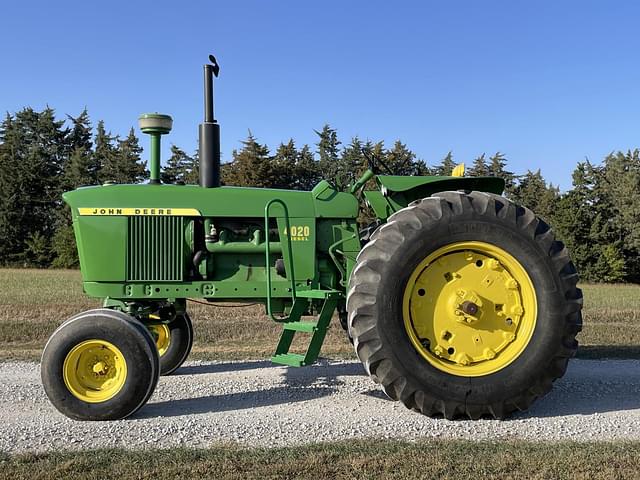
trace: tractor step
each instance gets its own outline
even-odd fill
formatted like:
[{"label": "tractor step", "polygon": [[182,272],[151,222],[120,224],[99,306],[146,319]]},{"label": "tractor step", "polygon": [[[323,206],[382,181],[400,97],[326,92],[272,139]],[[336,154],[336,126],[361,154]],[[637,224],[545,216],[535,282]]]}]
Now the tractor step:
[{"label": "tractor step", "polygon": [[322,299],[329,299],[340,298],[343,294],[342,292],[335,290],[306,290],[302,291],[296,291],[296,296],[301,298]]},{"label": "tractor step", "polygon": [[292,353],[286,353],[282,354],[278,354],[271,357],[271,361],[274,363],[289,366],[298,367],[306,365],[305,362],[305,355],[298,354]]},{"label": "tractor step", "polygon": [[310,322],[295,321],[283,323],[283,327],[285,330],[289,330],[301,332],[312,333],[317,329],[317,322]]},{"label": "tractor step", "polygon": [[[274,363],[296,367],[304,366],[313,364],[317,359],[334,311],[341,296],[340,292],[329,290],[310,290],[297,293],[288,322],[282,323],[283,329],[275,354],[270,360]],[[310,335],[309,343],[305,354],[288,353],[296,333],[305,333]],[[301,316],[309,306],[311,299],[319,299],[324,300],[317,321],[300,321]]]}]

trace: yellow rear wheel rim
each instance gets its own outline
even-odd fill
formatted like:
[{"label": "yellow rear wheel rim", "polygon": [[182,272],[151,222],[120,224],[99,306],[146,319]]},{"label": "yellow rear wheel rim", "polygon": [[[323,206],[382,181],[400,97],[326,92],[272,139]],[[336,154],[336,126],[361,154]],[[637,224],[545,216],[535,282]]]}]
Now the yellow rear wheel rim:
[{"label": "yellow rear wheel rim", "polygon": [[163,356],[167,351],[169,347],[171,340],[170,330],[167,324],[162,323],[158,324],[151,324],[147,325],[153,337],[154,337],[159,356]]},{"label": "yellow rear wheel rim", "polygon": [[127,377],[127,365],[124,357],[120,350],[113,344],[104,340],[92,339],[83,342],[72,348],[65,358],[63,365],[63,377],[66,387],[76,398],[89,403],[98,403],[106,401],[117,395],[124,385]]},{"label": "yellow rear wheel rim", "polygon": [[472,241],[454,243],[440,248],[429,255],[418,265],[409,278],[403,296],[403,317],[405,328],[413,345],[420,355],[432,365],[441,371],[458,376],[473,377],[491,374],[503,369],[515,360],[529,344],[535,328],[537,313],[537,304],[534,286],[524,267],[510,254],[497,246],[483,242]]}]

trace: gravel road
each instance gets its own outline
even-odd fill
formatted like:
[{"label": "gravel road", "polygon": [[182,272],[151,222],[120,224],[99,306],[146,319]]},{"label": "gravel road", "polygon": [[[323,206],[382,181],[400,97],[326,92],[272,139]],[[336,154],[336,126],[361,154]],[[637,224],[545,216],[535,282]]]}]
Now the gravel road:
[{"label": "gravel road", "polygon": [[59,414],[49,403],[40,384],[38,363],[0,362],[0,451],[12,452],[118,447],[134,448],[183,446],[201,447],[220,442],[238,442],[245,445],[278,446],[350,438],[396,438],[407,439],[430,438],[500,439],[515,438],[540,440],[557,439],[591,440],[640,439],[640,360],[607,361],[573,360],[564,378],[555,384],[553,392],[535,404],[529,412],[516,415],[511,420],[449,421],[421,416],[386,398],[365,374],[360,364],[355,362],[324,362],[316,366],[297,369],[275,366],[266,361],[190,363],[170,377],[162,377],[151,401],[130,419],[112,422],[75,422]]}]

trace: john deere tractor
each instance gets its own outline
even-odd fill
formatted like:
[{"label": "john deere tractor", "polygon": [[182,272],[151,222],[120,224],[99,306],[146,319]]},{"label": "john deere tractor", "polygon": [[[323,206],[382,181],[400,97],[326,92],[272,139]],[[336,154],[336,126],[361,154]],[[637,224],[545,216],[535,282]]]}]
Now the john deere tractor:
[{"label": "john deere tractor", "polygon": [[[333,316],[338,314],[367,373],[390,397],[423,414],[448,418],[503,418],[514,411],[527,409],[534,400],[550,391],[553,381],[562,376],[577,348],[576,335],[581,329],[582,292],[576,287],[578,276],[566,249],[546,223],[531,211],[501,196],[505,182],[496,177],[465,177],[459,167],[452,176],[399,176],[379,174],[379,160],[369,159],[369,169],[344,191],[323,179],[310,192],[220,186],[220,128],[214,117],[213,82],[220,69],[214,57],[204,67],[204,121],[199,128],[200,185],[164,184],[160,182],[160,138],[172,128],[172,117],[154,113],[140,116],[140,129],[151,136],[149,183],[136,185],[105,184],[64,193],[64,199],[71,208],[85,294],[102,299],[104,307],[79,313],[62,323],[46,344],[42,359],[42,381],[49,399],[60,412],[77,420],[109,420],[125,418],[140,409],[154,392],[159,376],[175,371],[188,357],[194,337],[186,299],[210,302],[263,302],[268,315],[283,327],[271,361],[293,368],[315,363]],[[356,222],[363,202],[375,213],[377,222],[365,229]],[[288,352],[295,335],[306,336],[308,347],[304,354]]]}]

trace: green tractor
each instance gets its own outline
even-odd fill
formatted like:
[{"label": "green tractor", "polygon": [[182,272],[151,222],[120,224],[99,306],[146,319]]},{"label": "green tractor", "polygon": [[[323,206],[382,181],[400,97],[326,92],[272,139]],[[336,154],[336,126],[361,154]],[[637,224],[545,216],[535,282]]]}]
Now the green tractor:
[{"label": "green tractor", "polygon": [[[581,329],[582,292],[576,287],[578,276],[567,251],[547,224],[532,212],[502,197],[504,180],[494,177],[465,177],[459,167],[452,176],[410,177],[378,174],[378,160],[369,159],[369,169],[343,192],[324,179],[309,192],[220,186],[220,127],[214,118],[213,81],[220,69],[214,57],[204,67],[204,120],[199,129],[200,185],[161,184],[160,179],[160,137],[170,131],[173,120],[168,115],[146,114],[140,117],[140,129],[151,136],[150,182],[143,185],[108,184],[65,192],[64,199],[71,208],[85,294],[103,299],[103,308],[81,312],[61,324],[45,346],[41,363],[43,387],[54,406],[66,416],[80,420],[112,420],[127,417],[143,406],[152,395],[160,375],[170,374],[186,360],[192,346],[193,332],[186,301],[194,297],[209,302],[261,302],[272,319],[282,325],[282,333],[271,361],[294,368],[315,363],[334,313],[338,316],[368,374],[389,397],[420,413],[448,418],[503,418],[549,392],[553,381],[563,375],[577,348],[576,335]],[[362,202],[368,204],[378,221],[364,230],[357,222]],[[306,335],[309,344],[305,354],[289,353],[294,335]]]}]

